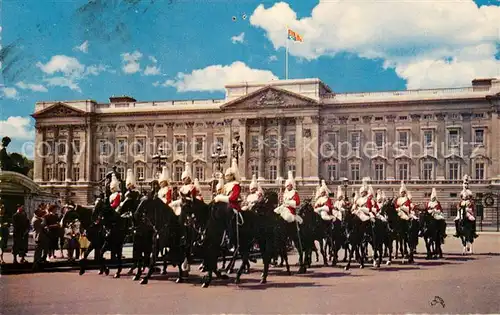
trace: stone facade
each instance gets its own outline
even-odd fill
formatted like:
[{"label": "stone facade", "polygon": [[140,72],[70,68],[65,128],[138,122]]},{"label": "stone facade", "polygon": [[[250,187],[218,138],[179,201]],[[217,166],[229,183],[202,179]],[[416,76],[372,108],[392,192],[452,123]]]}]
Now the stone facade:
[{"label": "stone facade", "polygon": [[[239,160],[239,170],[243,181],[248,183],[254,172],[264,187],[277,187],[276,177],[285,177],[290,169],[295,175],[299,190],[309,197],[321,178],[326,179],[333,190],[344,176],[353,187],[360,184],[363,177],[370,177],[375,188],[382,188],[389,194],[398,191],[401,180],[405,180],[415,199],[423,199],[433,185],[437,186],[440,199],[449,199],[460,192],[462,175],[471,175],[473,192],[489,192],[491,181],[500,176],[500,79],[473,80],[471,87],[426,90],[356,93],[335,93],[319,79],[303,79],[227,85],[225,99],[204,100],[139,102],[130,97],[111,97],[109,103],[103,104],[91,100],[59,102],[38,102],[35,107],[36,133],[35,181],[48,191],[81,203],[92,203],[98,182],[114,164],[124,176],[129,167],[146,183],[156,176],[159,164],[152,159],[161,145],[172,179],[179,180],[186,161],[191,163],[193,176],[200,178],[208,198],[208,183],[214,172],[214,143],[221,143],[224,153],[231,154],[230,145],[237,134],[243,142],[245,149]],[[230,165],[228,158],[223,169]]]}]

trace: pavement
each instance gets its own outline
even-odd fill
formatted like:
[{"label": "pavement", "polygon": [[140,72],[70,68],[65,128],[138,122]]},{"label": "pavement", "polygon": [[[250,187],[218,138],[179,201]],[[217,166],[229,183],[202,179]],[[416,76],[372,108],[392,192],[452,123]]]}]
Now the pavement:
[{"label": "pavement", "polygon": [[[500,234],[482,234],[475,242],[473,255],[461,256],[462,248],[458,239],[448,237],[444,248],[445,258],[437,260],[425,260],[419,253],[415,264],[407,265],[396,259],[391,266],[383,265],[379,270],[369,266],[360,270],[356,262],[350,271],[343,270],[344,262],[338,267],[323,267],[317,262],[305,275],[296,275],[297,266],[292,266],[293,276],[288,276],[282,268],[272,268],[266,285],[259,284],[262,267],[260,263],[252,264],[252,273],[242,275],[242,284],[234,285],[234,275],[228,280],[215,280],[209,288],[200,288],[201,274],[194,267],[186,283],[175,284],[176,272],[170,267],[168,276],[154,275],[148,285],[141,285],[128,275],[116,280],[111,276],[99,276],[95,270],[80,277],[76,271],[52,273],[9,275],[0,277],[0,314],[45,314],[49,313],[96,314],[251,314],[301,314],[305,313],[326,314],[349,314],[456,313],[500,313]],[[290,255],[290,260],[293,265],[297,260],[296,255]],[[421,254],[424,250],[422,240],[417,251]]]}]

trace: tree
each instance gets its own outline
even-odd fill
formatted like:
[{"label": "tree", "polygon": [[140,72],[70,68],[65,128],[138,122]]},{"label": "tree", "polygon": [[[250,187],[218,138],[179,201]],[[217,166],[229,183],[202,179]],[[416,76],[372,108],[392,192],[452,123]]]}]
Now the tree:
[{"label": "tree", "polygon": [[16,166],[17,170],[21,173],[33,179],[33,171],[34,161],[29,159],[21,154],[17,153],[11,153],[10,156],[13,165]]}]

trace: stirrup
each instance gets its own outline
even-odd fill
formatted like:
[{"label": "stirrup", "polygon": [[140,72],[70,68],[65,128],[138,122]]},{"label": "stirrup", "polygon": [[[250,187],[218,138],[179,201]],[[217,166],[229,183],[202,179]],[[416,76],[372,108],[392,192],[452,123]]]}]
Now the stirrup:
[{"label": "stirrup", "polygon": [[[242,226],[244,224],[244,220],[242,215],[241,213],[236,211],[237,210],[232,210],[235,211],[236,219],[236,221],[239,226]],[[238,216],[239,218],[241,220],[238,220]]]}]

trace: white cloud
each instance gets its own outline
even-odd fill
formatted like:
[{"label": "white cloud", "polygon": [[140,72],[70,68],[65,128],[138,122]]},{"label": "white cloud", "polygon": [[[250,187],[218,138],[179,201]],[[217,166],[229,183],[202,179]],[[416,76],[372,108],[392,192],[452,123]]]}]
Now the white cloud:
[{"label": "white cloud", "polygon": [[149,58],[153,63],[157,63],[157,59],[153,56],[149,56]]},{"label": "white cloud", "polygon": [[85,52],[83,53],[88,53],[88,51],[89,43],[87,39],[86,41],[85,41],[80,45],[73,48],[73,50],[78,51]]},{"label": "white cloud", "polygon": [[57,72],[62,72],[66,76],[79,76],[84,73],[85,66],[80,63],[76,58],[63,55],[56,55],[51,58],[51,60],[45,64],[41,63],[42,62],[37,62],[36,66],[40,68],[44,72],[51,75]]},{"label": "white cloud", "polygon": [[151,75],[159,75],[160,73],[160,68],[156,66],[147,66],[144,71],[144,75],[148,76]]},{"label": "white cloud", "polygon": [[240,61],[236,61],[229,65],[212,65],[202,69],[193,70],[190,74],[182,73],[178,73],[175,80],[168,80],[162,85],[174,87],[180,92],[197,91],[223,91],[226,84],[238,82],[265,82],[279,79],[271,71],[267,70],[253,69],[249,67],[244,63]]},{"label": "white cloud", "polygon": [[269,62],[273,62],[278,60],[277,56],[276,55],[272,55],[268,58]]},{"label": "white cloud", "polygon": [[[495,60],[496,45],[500,39],[498,19],[500,15],[500,6],[485,6],[479,7],[471,0],[439,1],[392,1],[378,0],[364,1],[338,0],[336,1],[321,1],[312,11],[310,16],[298,19],[296,14],[287,3],[279,2],[269,8],[259,5],[253,13],[250,19],[251,24],[264,30],[276,49],[286,46],[286,25],[303,36],[304,43],[290,43],[289,50],[291,55],[311,60],[326,55],[332,56],[344,52],[354,54],[362,58],[383,60],[386,68],[394,68],[398,75],[406,80],[409,88],[422,88],[434,86],[446,86],[469,85],[472,78],[496,75],[500,67],[500,61]],[[450,57],[454,59],[450,64],[443,61]]]},{"label": "white cloud", "polygon": [[132,53],[125,53],[121,54],[123,66],[122,69],[124,73],[131,74],[135,73],[140,71],[140,65],[139,61],[142,57],[143,55],[139,51],[135,51]]},{"label": "white cloud", "polygon": [[68,87],[69,89],[81,92],[78,82],[90,75],[97,75],[104,71],[110,71],[107,66],[101,65],[94,65],[86,66],[80,63],[76,58],[63,55],[57,55],[52,57],[46,64],[38,61],[36,65],[45,73],[49,75],[62,74],[59,76],[55,76],[43,79],[50,86]]},{"label": "white cloud", "polygon": [[155,87],[161,86],[159,85],[162,84],[158,81],[155,82],[151,84]]},{"label": "white cloud", "polygon": [[12,116],[7,118],[7,120],[0,120],[0,134],[4,135],[8,135],[11,139],[16,140],[33,140],[35,134],[33,126],[29,123],[31,122],[29,117]]},{"label": "white cloud", "polygon": [[44,86],[40,84],[28,84],[22,81],[21,81],[17,83],[16,82],[16,86],[21,89],[25,90],[27,89],[36,92],[48,92],[47,88]]},{"label": "white cloud", "polygon": [[67,87],[75,91],[82,92],[82,91],[77,82],[73,79],[65,77],[50,77],[52,78],[47,78],[43,80],[50,86]]},{"label": "white cloud", "polygon": [[233,44],[239,43],[243,43],[244,41],[245,33],[243,32],[238,35],[234,36],[231,37],[231,40]]},{"label": "white cloud", "polygon": [[18,99],[18,92],[15,88],[9,87],[0,87],[0,90],[5,98],[14,99]]}]

